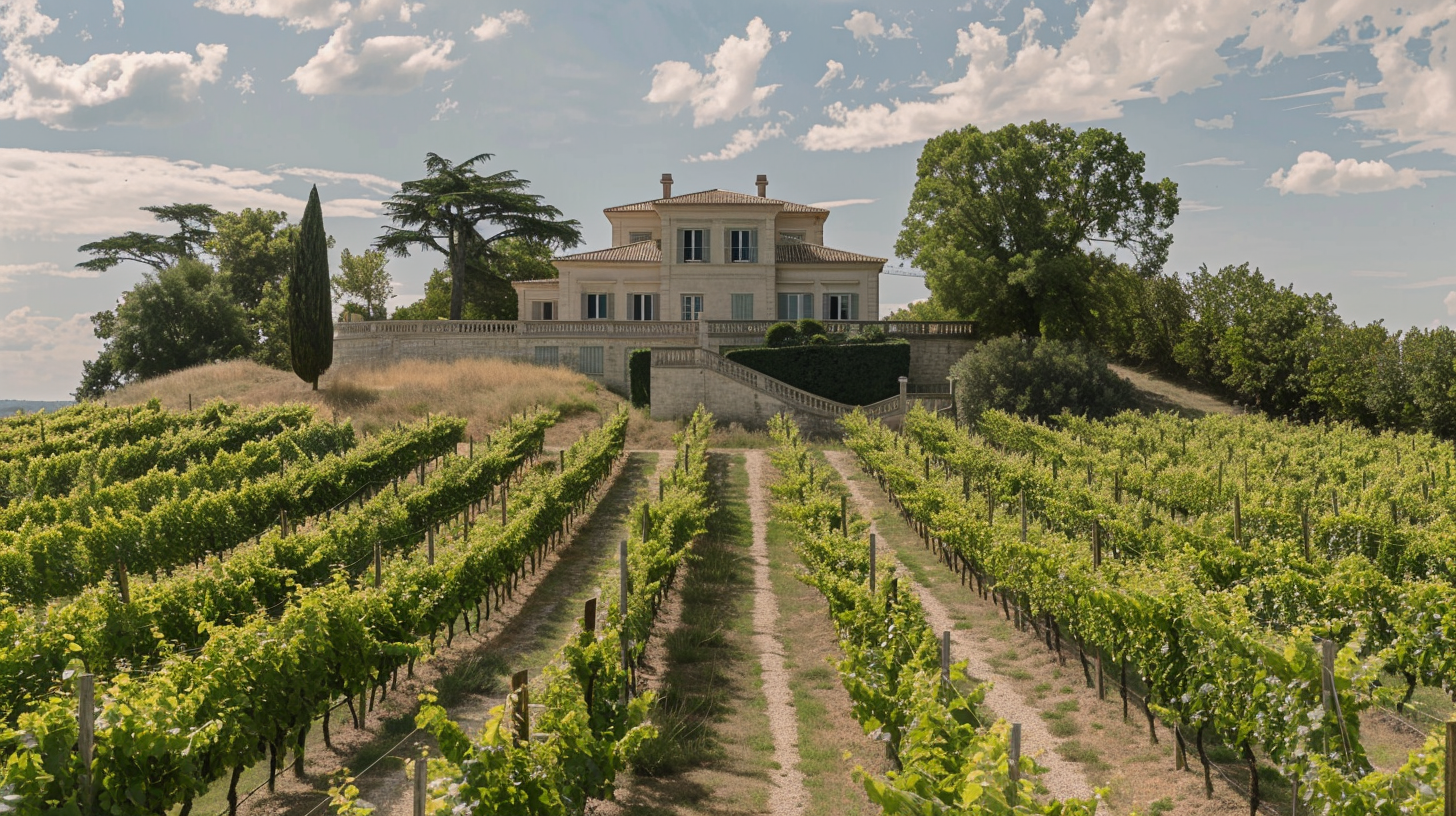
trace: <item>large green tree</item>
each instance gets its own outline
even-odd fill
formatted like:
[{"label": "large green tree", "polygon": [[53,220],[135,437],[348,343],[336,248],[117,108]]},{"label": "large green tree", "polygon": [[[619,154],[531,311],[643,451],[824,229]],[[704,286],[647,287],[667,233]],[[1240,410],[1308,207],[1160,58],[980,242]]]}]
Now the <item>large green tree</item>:
[{"label": "large green tree", "polygon": [[[515,320],[518,314],[517,294],[510,284],[514,281],[553,279],[560,274],[551,262],[553,253],[550,246],[522,239],[505,239],[491,245],[491,254],[472,258],[467,264],[462,320]],[[446,270],[435,269],[426,283],[424,298],[394,311],[394,319],[424,320],[445,318],[449,315],[452,290],[451,277]]]},{"label": "large green tree", "polygon": [[1126,256],[1136,274],[1150,278],[1162,269],[1172,241],[1169,231],[1180,207],[1176,185],[1170,180],[1146,181],[1144,155],[1129,148],[1121,135],[1097,127],[1080,132],[1042,121],[984,132],[973,126],[943,134],[928,141],[917,166],[917,180],[895,252],[927,272],[927,284],[941,306],[975,320],[984,334],[1093,339],[1119,307]]},{"label": "large green tree", "polygon": [[350,297],[357,299],[346,304],[346,310],[357,311],[370,320],[381,320],[386,318],[386,305],[393,292],[392,278],[386,268],[388,260],[382,250],[367,250],[357,255],[353,254],[347,248],[342,251],[340,259],[340,272],[332,277],[333,294],[337,301]]},{"label": "large green tree", "polygon": [[96,398],[118,385],[209,362],[246,356],[252,342],[244,310],[235,302],[222,277],[208,265],[195,259],[183,259],[173,266],[145,274],[142,281],[125,294],[115,311],[101,311],[92,317],[96,336],[107,343],[97,360],[86,362],[82,383],[75,394],[79,399]]},{"label": "large green tree", "polygon": [[218,214],[213,221],[214,234],[203,244],[215,261],[218,269],[227,276],[229,285],[241,305],[250,310],[256,309],[264,296],[264,291],[268,284],[281,284],[292,264],[298,227],[288,224],[286,212],[246,208],[238,213],[228,212]]},{"label": "large green tree", "polygon": [[159,270],[173,265],[185,258],[197,258],[199,252],[213,235],[212,226],[219,213],[213,206],[203,204],[175,204],[142,207],[142,211],[151,212],[158,221],[175,225],[177,231],[167,236],[132,231],[79,246],[78,251],[93,254],[93,258],[78,265],[77,267],[97,271],[106,271],[124,261],[140,262]]},{"label": "large green tree", "polygon": [[320,200],[315,185],[311,190],[299,229],[294,265],[290,273],[287,286],[289,339],[292,367],[295,373],[317,390],[319,377],[331,366],[333,330],[328,252],[328,238],[324,229]]},{"label": "large green tree", "polygon": [[[432,152],[425,158],[426,177],[402,183],[400,192],[385,202],[385,212],[394,223],[375,243],[376,248],[404,257],[414,248],[431,249],[445,256],[451,281],[450,319],[463,319],[466,283],[478,258],[490,258],[498,242],[514,237],[553,247],[572,247],[582,242],[578,221],[561,219],[562,214],[556,207],[545,204],[540,196],[528,193],[529,181],[518,178],[513,170],[483,176],[475,169],[478,164],[492,158],[492,154],[481,154],[456,164]],[[481,225],[490,225],[495,229],[483,234]]]}]

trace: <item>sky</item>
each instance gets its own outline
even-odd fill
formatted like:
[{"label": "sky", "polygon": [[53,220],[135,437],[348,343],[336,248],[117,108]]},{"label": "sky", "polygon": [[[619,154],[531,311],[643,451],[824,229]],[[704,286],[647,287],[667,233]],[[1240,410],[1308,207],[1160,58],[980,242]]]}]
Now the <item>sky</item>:
[{"label": "sky", "polygon": [[[405,180],[420,178],[427,151],[456,160],[491,152],[486,170],[515,170],[548,202],[582,223],[586,250],[610,244],[604,207],[656,198],[660,174],[673,173],[677,192],[716,188],[753,192],[756,174],[769,175],[769,196],[831,208],[826,244],[890,259],[926,138],[971,124],[985,130],[1039,119],[1117,131],[1146,156],[1148,176],[1176,181],[1183,201],[1167,270],[1183,273],[1247,262],[1295,290],[1331,293],[1346,320],[1400,327],[1456,323],[1456,54],[1452,53],[1456,1],[1270,0],[980,0],[941,4],[660,0],[146,0],[0,0],[0,398],[67,399],[100,346],[88,320],[141,280],[148,268],[131,262],[99,274],[77,269],[78,245],[130,230],[163,231],[142,206],[180,202],[282,210],[297,220],[311,184],[319,185],[327,229],[342,247],[362,252],[384,229],[381,204]],[[418,298],[437,257],[419,255],[390,261],[398,307]],[[885,275],[880,288],[886,310],[927,295],[916,278]]]}]

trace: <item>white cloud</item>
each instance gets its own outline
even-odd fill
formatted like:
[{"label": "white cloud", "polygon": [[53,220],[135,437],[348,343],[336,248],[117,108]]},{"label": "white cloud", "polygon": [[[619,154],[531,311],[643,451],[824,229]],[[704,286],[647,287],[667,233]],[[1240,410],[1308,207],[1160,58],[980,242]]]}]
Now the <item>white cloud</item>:
[{"label": "white cloud", "polygon": [[857,75],[855,79],[847,86],[848,90],[858,90],[863,88],[865,84],[865,80],[861,76]]},{"label": "white cloud", "polygon": [[1444,299],[1444,303],[1447,309],[1448,316],[1456,315],[1456,291],[1450,291]]},{"label": "white cloud", "polygon": [[778,32],[778,39],[780,43],[784,43],[788,40],[792,33],[791,31],[785,30]]},{"label": "white cloud", "polygon": [[481,23],[470,31],[477,41],[486,41],[504,37],[512,26],[523,26],[529,24],[530,16],[522,10],[516,9],[503,12],[496,16],[483,16]]},{"label": "white cloud", "polygon": [[1402,284],[1390,288],[1405,290],[1414,290],[1435,288],[1456,285],[1456,275],[1448,275],[1428,280]]},{"label": "white cloud", "polygon": [[1192,213],[1214,211],[1222,209],[1222,205],[1210,205],[1199,201],[1188,199],[1180,201],[1180,213]]},{"label": "white cloud", "polygon": [[1195,126],[1202,129],[1215,130],[1226,130],[1234,128],[1234,118],[1233,114],[1226,114],[1225,116],[1214,119],[1194,119]]},{"label": "white cloud", "polygon": [[124,0],[112,0],[113,17],[117,20],[118,27],[124,26]]},{"label": "white cloud", "polygon": [[780,123],[767,123],[757,130],[746,128],[737,131],[726,146],[716,154],[708,153],[686,159],[689,162],[705,162],[730,160],[753,150],[766,140],[783,136],[785,131]]},{"label": "white cloud", "polygon": [[455,41],[421,36],[382,36],[365,39],[356,51],[353,44],[353,22],[341,25],[311,59],[289,77],[301,93],[312,95],[398,95],[419,87],[428,72],[446,70],[456,67],[461,63],[448,59]]},{"label": "white cloud", "polygon": [[4,397],[15,399],[64,399],[76,388],[81,376],[81,360],[96,356],[103,343],[94,336],[88,313],[76,313],[68,318],[39,315],[28,305],[11,311],[0,319],[0,383],[4,383]]},{"label": "white cloud", "polygon": [[400,183],[377,175],[366,173],[354,173],[313,168],[280,167],[270,169],[284,175],[304,178],[308,183],[324,185],[332,183],[353,182],[376,192],[393,195],[400,187]]},{"label": "white cloud", "polygon": [[849,206],[862,205],[875,203],[878,199],[870,198],[855,198],[848,199],[825,201],[818,202],[808,205],[812,207],[827,209],[832,209]]},{"label": "white cloud", "polygon": [[850,18],[843,23],[843,27],[851,33],[856,40],[861,40],[873,47],[873,38],[885,35],[885,28],[875,13],[867,11],[856,10],[852,11]]},{"label": "white cloud", "polygon": [[1425,185],[1422,179],[1452,175],[1449,171],[1434,171],[1403,168],[1398,170],[1381,159],[1363,162],[1348,158],[1337,162],[1328,154],[1318,151],[1307,151],[1300,154],[1292,168],[1275,170],[1264,185],[1278,190],[1282,194],[1320,194],[1329,196],[1387,191]]},{"label": "white cloud", "polygon": [[184,52],[129,52],[91,55],[83,64],[69,64],[57,57],[35,53],[28,41],[54,32],[59,22],[40,12],[36,0],[9,0],[0,7],[0,39],[4,40],[3,55],[8,66],[0,81],[0,119],[35,120],[54,129],[73,130],[93,129],[105,124],[168,125],[193,117],[201,86],[217,82],[228,51],[226,44],[198,44],[195,56]]},{"label": "white cloud", "polygon": [[459,102],[447,97],[437,104],[435,114],[431,117],[431,121],[439,121],[445,117],[458,111],[459,107]]},{"label": "white cloud", "polygon": [[15,264],[0,264],[0,291],[5,291],[10,283],[21,277],[35,274],[48,275],[55,275],[60,274],[61,270],[54,262],[41,262],[39,263]]},{"label": "white cloud", "polygon": [[1350,273],[1350,277],[1363,278],[1396,279],[1408,277],[1408,273],[1399,271],[1379,270],[1357,270]]},{"label": "white cloud", "polygon": [[300,31],[324,29],[349,21],[361,22],[392,19],[406,23],[410,22],[413,14],[424,9],[424,5],[406,0],[362,0],[356,5],[345,0],[196,0],[194,6],[226,14],[276,19]]},{"label": "white cloud", "polygon": [[648,102],[671,105],[675,113],[685,104],[693,108],[695,128],[743,115],[760,116],[768,113],[763,103],[780,85],[755,86],[759,70],[772,45],[772,32],[761,18],[756,17],[747,24],[746,37],[729,36],[715,53],[707,57],[708,73],[701,73],[685,62],[669,61],[656,64],[651,89],[645,98]]},{"label": "white cloud", "polygon": [[1184,163],[1179,166],[1191,167],[1208,166],[1231,167],[1244,165],[1244,161],[1221,156]]},{"label": "white cloud", "polygon": [[234,80],[232,87],[239,91],[241,95],[245,96],[254,94],[254,78],[251,73],[245,71]]},{"label": "white cloud", "polygon": [[[264,208],[302,214],[304,201],[271,189],[287,175],[321,178],[310,174],[327,172],[293,168],[286,171],[267,172],[149,156],[121,155],[97,152],[53,152],[20,148],[0,148],[0,237],[43,239],[112,235],[131,230],[154,231],[157,226],[153,216],[138,209],[161,202],[207,202],[222,210],[240,210],[245,207]],[[378,218],[380,202],[365,199],[325,199],[324,216]],[[353,180],[378,178],[363,173]],[[339,181],[352,175],[340,173]]]},{"label": "white cloud", "polygon": [[895,84],[888,78],[881,81],[876,88],[876,92],[883,93],[887,92],[893,88]]},{"label": "white cloud", "polygon": [[826,88],[835,79],[844,76],[844,65],[836,60],[831,59],[826,62],[826,72],[814,86],[816,88]]}]

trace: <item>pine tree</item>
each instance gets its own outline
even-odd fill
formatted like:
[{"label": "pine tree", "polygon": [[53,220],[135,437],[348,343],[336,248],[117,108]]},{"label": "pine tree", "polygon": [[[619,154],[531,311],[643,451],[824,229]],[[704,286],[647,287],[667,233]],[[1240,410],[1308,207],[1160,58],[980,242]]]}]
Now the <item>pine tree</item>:
[{"label": "pine tree", "polygon": [[292,367],[297,375],[317,390],[319,377],[331,366],[333,330],[327,237],[323,226],[320,202],[316,186],[312,190],[300,225],[293,268],[290,273],[288,295],[288,316]]}]

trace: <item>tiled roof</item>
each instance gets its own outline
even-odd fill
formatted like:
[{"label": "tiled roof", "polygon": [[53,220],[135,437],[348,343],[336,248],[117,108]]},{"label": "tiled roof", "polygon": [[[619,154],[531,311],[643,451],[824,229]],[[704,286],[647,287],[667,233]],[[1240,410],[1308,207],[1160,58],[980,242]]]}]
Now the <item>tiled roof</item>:
[{"label": "tiled roof", "polygon": [[711,205],[734,204],[775,204],[781,206],[783,212],[804,213],[827,213],[829,210],[775,199],[762,198],[757,196],[729,191],[715,189],[608,208],[603,212],[650,211],[658,204],[704,204]]},{"label": "tiled roof", "polygon": [[888,259],[859,254],[807,243],[788,243],[775,246],[775,263],[788,264],[849,263],[873,263],[884,264]]},{"label": "tiled roof", "polygon": [[624,262],[647,263],[660,263],[662,259],[661,251],[654,240],[648,240],[614,247],[607,249],[556,257],[552,261]]}]

